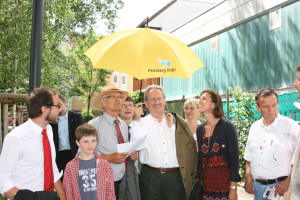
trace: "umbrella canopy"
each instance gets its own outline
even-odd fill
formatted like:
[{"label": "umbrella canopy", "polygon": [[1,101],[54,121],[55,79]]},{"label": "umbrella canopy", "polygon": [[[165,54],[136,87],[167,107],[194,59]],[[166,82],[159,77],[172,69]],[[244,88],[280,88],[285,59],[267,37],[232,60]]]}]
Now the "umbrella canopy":
[{"label": "umbrella canopy", "polygon": [[138,28],[134,29],[128,30],[113,33],[105,37],[97,42],[84,53],[86,55],[90,58],[94,68],[106,69],[125,73],[139,79],[162,77],[176,77],[188,79],[194,71],[201,67],[204,67],[204,65],[191,49],[186,45],[177,39],[163,32],[147,28]]}]

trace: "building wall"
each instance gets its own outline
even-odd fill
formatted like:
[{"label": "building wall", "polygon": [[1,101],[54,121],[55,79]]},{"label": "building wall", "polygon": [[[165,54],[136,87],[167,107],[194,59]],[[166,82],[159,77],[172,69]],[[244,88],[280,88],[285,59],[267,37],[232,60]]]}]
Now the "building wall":
[{"label": "building wall", "polygon": [[189,80],[174,78],[163,78],[162,82],[166,91],[167,99],[171,100],[181,98],[183,94],[188,98],[198,95],[203,90],[207,88],[212,88],[223,94],[228,87],[239,87],[243,90],[251,91],[260,89],[265,87],[278,88],[289,88],[292,84],[295,78],[294,67],[300,63],[300,45],[299,41],[300,29],[300,21],[299,17],[300,1],[291,1],[287,4],[284,4],[281,8],[281,27],[270,30],[269,23],[269,11],[257,16],[228,30],[225,30],[217,35],[217,49],[212,51],[211,46],[212,39],[208,38],[193,45],[191,47],[206,67],[199,69],[193,74]]},{"label": "building wall", "polygon": [[291,2],[296,2],[293,0],[225,0],[212,8],[208,10],[192,20],[184,24],[177,29],[171,32],[174,37],[182,41],[189,46],[221,32],[223,32],[236,26],[247,21],[264,14],[277,7],[288,4]]}]

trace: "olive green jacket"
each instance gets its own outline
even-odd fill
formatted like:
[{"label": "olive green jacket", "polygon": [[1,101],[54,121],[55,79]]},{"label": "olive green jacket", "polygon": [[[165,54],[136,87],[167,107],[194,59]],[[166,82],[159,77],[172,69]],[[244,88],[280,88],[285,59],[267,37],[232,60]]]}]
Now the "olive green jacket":
[{"label": "olive green jacket", "polygon": [[194,138],[189,127],[189,126],[185,120],[179,116],[175,114],[176,122],[175,120],[176,128],[175,135],[176,147],[177,159],[179,164],[180,170],[186,193],[187,200],[189,196],[192,189],[192,186],[194,182],[194,178],[196,174],[197,168],[197,157],[198,159],[196,143]]}]

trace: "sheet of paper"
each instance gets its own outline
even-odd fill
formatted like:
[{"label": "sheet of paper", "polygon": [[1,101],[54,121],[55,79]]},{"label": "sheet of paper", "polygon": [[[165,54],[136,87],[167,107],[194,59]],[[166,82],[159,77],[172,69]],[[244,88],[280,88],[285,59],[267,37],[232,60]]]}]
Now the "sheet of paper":
[{"label": "sheet of paper", "polygon": [[285,197],[286,193],[285,192],[284,196],[279,196],[278,193],[276,197],[275,194],[275,187],[267,187],[267,188],[263,196],[265,198],[267,198],[271,200],[283,200]]},{"label": "sheet of paper", "polygon": [[138,140],[132,141],[131,141],[128,143],[119,144],[117,145],[117,149],[118,153],[126,152],[131,153],[133,151],[137,151],[141,150],[145,148],[145,142],[147,135],[144,135],[143,137],[136,139]]}]

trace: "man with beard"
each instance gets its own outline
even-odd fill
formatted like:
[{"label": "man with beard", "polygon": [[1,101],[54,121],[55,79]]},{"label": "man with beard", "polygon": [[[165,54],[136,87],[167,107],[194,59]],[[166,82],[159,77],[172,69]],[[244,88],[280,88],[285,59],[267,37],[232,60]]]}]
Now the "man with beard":
[{"label": "man with beard", "polygon": [[[32,193],[36,191],[56,191],[61,200],[66,198],[60,179],[60,175],[55,162],[55,148],[53,142],[53,134],[52,129],[49,123],[56,123],[61,105],[56,91],[49,88],[37,88],[29,95],[27,104],[29,119],[28,121],[12,130],[5,138],[2,151],[0,158],[0,193],[10,199],[17,199],[17,196],[23,195],[26,190]],[[27,198],[23,196],[25,200],[33,198]]]},{"label": "man with beard", "polygon": [[[90,121],[88,123],[95,127],[98,132],[98,142],[95,151],[100,154],[103,158],[107,160],[112,168],[114,176],[115,193],[118,200],[119,194],[119,190],[120,184],[125,172],[126,166],[126,159],[129,153],[125,152],[119,153],[117,151],[117,144],[121,143],[128,142],[128,127],[124,121],[120,120],[119,115],[124,99],[128,96],[128,92],[119,90],[114,84],[108,84],[102,88],[102,90],[95,99],[95,106],[99,108],[103,111],[103,115],[101,115]],[[130,158],[135,161],[137,158],[137,152],[130,153]]]},{"label": "man with beard", "polygon": [[56,152],[56,161],[59,171],[63,170],[64,172],[67,163],[72,160],[75,156],[78,150],[78,146],[76,144],[75,131],[77,127],[84,123],[82,116],[80,113],[73,112],[66,109],[66,103],[64,98],[62,95],[58,95],[59,99],[59,103],[61,104],[61,108],[59,114],[58,120],[58,124],[51,124],[53,131],[53,135]]}]

